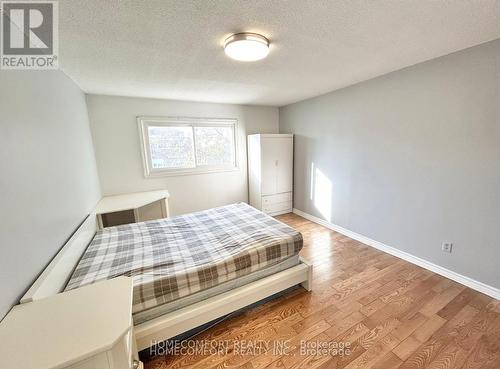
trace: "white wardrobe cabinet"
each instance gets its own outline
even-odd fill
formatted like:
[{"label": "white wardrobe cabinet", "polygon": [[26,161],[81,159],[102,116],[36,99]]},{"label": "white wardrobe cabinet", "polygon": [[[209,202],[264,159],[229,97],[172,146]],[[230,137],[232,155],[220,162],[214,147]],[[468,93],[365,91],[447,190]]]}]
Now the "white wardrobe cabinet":
[{"label": "white wardrobe cabinet", "polygon": [[249,181],[249,195],[250,205],[262,211],[271,215],[277,215],[287,213],[292,211],[293,185],[293,134],[256,134],[248,136],[248,159]]}]

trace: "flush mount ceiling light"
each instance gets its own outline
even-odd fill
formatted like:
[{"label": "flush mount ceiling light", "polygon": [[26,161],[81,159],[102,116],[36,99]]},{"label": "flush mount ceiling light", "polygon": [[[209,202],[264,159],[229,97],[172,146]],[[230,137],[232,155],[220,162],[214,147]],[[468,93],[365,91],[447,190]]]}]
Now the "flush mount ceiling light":
[{"label": "flush mount ceiling light", "polygon": [[226,55],[233,59],[240,61],[256,61],[265,58],[269,52],[269,40],[265,37],[261,35],[253,33],[239,33],[229,36],[224,42],[224,48]]}]

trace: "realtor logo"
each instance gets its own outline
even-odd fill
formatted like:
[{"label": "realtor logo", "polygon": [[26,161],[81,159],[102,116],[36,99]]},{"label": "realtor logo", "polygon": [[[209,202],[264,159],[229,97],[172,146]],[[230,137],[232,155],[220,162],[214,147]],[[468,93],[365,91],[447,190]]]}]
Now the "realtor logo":
[{"label": "realtor logo", "polygon": [[0,69],[58,69],[58,5],[56,1],[1,1],[1,36]]}]

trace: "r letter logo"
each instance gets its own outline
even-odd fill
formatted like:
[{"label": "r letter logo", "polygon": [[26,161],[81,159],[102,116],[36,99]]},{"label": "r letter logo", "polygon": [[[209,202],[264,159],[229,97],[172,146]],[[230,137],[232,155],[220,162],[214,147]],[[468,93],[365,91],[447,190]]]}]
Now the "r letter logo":
[{"label": "r letter logo", "polygon": [[58,69],[58,5],[56,1],[1,1],[1,36],[0,69]]}]

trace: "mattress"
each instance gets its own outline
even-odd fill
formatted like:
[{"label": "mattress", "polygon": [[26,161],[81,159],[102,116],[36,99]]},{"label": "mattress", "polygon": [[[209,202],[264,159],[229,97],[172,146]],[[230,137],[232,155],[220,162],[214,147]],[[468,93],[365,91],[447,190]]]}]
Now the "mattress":
[{"label": "mattress", "polygon": [[300,259],[298,255],[295,255],[281,262],[271,266],[234,279],[220,284],[216,286],[184,297],[152,308],[137,312],[133,314],[134,326],[156,318],[160,316],[220,294],[237,288],[287,269],[297,265],[300,263]]},{"label": "mattress", "polygon": [[301,233],[244,203],[239,203],[175,217],[106,228],[98,231],[77,265],[66,287],[69,290],[100,281],[124,275],[133,278],[133,315],[184,298],[273,266],[298,255],[303,243]]}]

